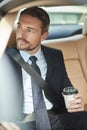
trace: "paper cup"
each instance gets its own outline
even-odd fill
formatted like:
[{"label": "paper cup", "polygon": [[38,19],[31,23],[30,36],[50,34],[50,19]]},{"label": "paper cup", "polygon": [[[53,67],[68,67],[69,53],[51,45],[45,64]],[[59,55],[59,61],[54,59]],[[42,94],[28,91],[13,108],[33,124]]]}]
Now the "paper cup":
[{"label": "paper cup", "polygon": [[72,87],[67,87],[63,89],[63,94],[66,108],[68,108],[70,105],[69,101],[70,102],[72,100],[74,100],[74,95],[79,92],[78,91],[76,88]]}]

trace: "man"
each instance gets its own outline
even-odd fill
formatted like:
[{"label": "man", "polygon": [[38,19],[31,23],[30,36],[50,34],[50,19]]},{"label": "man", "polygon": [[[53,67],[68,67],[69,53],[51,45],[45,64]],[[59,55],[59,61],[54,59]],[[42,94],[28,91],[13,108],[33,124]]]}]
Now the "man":
[{"label": "man", "polygon": [[[64,87],[67,87],[72,85],[69,79],[65,68],[63,56],[61,51],[59,50],[54,49],[41,45],[41,42],[47,38],[50,21],[48,14],[42,9],[38,7],[33,7],[26,9],[21,12],[20,15],[17,28],[16,35],[17,49],[20,50],[20,53],[24,60],[30,64],[32,63],[29,59],[30,56],[36,56],[37,60],[37,62],[36,62],[40,69],[42,78],[47,82],[48,86],[47,90],[51,93],[47,94],[43,92],[44,98],[48,112],[50,112],[49,116],[51,124],[52,130],[78,130],[82,129],[85,130],[87,129],[86,120],[86,114],[84,111],[84,105],[80,94],[79,93],[74,96],[75,100],[74,100],[70,102],[70,105],[66,110],[62,93]],[[23,114],[24,112],[27,116],[28,115],[34,111],[33,105],[32,92],[31,90],[32,86],[30,82],[31,82],[31,77],[22,69],[23,82],[24,88],[24,103]],[[36,128],[35,119],[30,122],[28,120],[24,121],[29,130],[36,130]]]}]

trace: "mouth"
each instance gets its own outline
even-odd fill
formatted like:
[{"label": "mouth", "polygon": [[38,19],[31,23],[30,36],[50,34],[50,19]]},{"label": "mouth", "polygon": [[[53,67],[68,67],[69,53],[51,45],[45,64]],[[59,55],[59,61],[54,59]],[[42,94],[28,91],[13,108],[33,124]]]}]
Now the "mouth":
[{"label": "mouth", "polygon": [[27,40],[17,39],[17,43],[20,44],[27,44],[29,42],[25,41]]},{"label": "mouth", "polygon": [[15,40],[17,41],[17,46],[19,47],[28,46],[29,44],[29,42],[24,39],[19,39]]},{"label": "mouth", "polygon": [[17,48],[21,50],[23,50],[29,47],[30,45],[31,44],[27,41],[22,39],[16,39],[17,44]]}]

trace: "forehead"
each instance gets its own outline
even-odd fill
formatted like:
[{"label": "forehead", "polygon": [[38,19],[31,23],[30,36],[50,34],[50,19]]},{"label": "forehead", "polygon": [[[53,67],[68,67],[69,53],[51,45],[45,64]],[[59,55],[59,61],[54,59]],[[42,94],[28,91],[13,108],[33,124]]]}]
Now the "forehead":
[{"label": "forehead", "polygon": [[24,14],[20,16],[19,19],[19,23],[22,24],[30,25],[31,24],[37,26],[39,25],[40,27],[42,24],[41,20],[36,17],[33,17],[29,15],[24,15]]}]

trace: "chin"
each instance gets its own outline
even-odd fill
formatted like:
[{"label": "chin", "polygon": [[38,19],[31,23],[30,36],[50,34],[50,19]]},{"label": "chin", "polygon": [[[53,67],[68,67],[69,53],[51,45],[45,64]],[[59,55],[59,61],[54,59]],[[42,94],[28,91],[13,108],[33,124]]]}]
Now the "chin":
[{"label": "chin", "polygon": [[28,49],[26,48],[17,46],[17,49],[20,50],[24,51],[28,51]]}]

